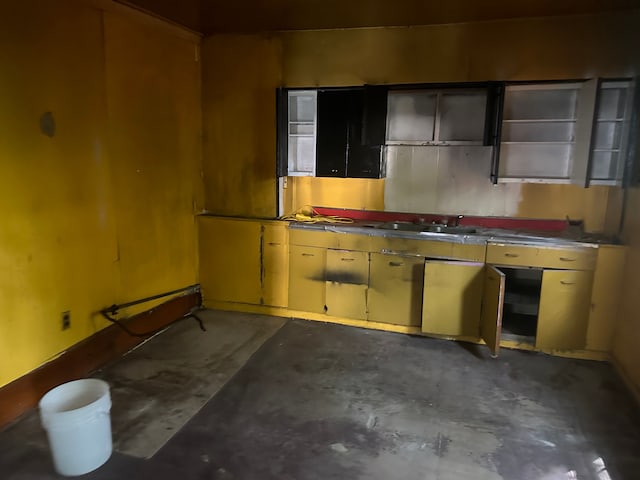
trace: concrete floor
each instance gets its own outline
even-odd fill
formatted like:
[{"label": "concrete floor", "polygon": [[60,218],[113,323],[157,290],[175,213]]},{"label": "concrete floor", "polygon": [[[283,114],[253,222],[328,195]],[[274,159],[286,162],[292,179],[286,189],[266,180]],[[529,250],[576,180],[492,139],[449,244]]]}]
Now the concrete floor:
[{"label": "concrete floor", "polygon": [[[304,321],[287,321],[263,316],[206,311],[204,320],[210,332],[200,334],[196,325],[179,324],[97,375],[111,381],[114,391],[114,455],[103,467],[83,478],[94,479],[145,478],[162,479],[381,479],[630,480],[640,478],[640,410],[608,364],[550,357],[546,355],[506,350],[495,360],[480,346]],[[56,479],[36,414],[31,414],[0,434],[0,477],[8,479]],[[167,442],[148,460],[141,447],[165,428]],[[144,403],[155,415],[130,414]],[[117,394],[124,384],[136,396]],[[195,333],[206,337],[194,349]],[[158,382],[158,372],[167,372],[165,382]],[[192,417],[175,435],[180,424]]]}]

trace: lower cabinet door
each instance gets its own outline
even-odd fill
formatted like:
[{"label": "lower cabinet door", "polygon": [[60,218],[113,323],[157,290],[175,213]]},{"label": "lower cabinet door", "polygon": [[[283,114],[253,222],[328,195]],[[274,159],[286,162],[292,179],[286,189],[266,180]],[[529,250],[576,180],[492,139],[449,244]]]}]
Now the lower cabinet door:
[{"label": "lower cabinet door", "polygon": [[324,313],[325,303],[325,269],[326,249],[322,248],[291,245],[289,249],[289,293],[288,304],[290,309],[308,312]]},{"label": "lower cabinet door", "polygon": [[543,350],[571,350],[584,349],[586,345],[587,331],[590,311],[591,295],[593,279],[593,272],[589,271],[563,270],[544,270],[543,275],[536,338],[536,348]]},{"label": "lower cabinet door", "polygon": [[499,354],[502,327],[502,323],[504,304],[506,285],[506,275],[494,266],[486,265],[484,269],[484,281],[480,322],[480,336],[485,342],[494,357]]},{"label": "lower cabinet door", "polygon": [[367,294],[369,279],[369,256],[368,252],[336,250],[327,250],[326,257],[326,313],[332,316],[365,320],[367,316]]},{"label": "lower cabinet door", "polygon": [[280,307],[288,307],[289,263],[287,237],[287,228],[283,225],[265,225],[263,229],[262,240],[262,298],[265,305]]},{"label": "lower cabinet door", "polygon": [[426,333],[451,336],[465,336],[478,338],[480,333],[479,327],[484,279],[484,265],[480,263],[453,261],[435,261],[429,260],[425,262],[424,275],[424,291],[422,313],[422,331]]},{"label": "lower cabinet door", "polygon": [[422,315],[422,296],[424,265],[424,258],[420,257],[377,253],[370,253],[370,273],[368,303],[368,321],[420,327]]}]

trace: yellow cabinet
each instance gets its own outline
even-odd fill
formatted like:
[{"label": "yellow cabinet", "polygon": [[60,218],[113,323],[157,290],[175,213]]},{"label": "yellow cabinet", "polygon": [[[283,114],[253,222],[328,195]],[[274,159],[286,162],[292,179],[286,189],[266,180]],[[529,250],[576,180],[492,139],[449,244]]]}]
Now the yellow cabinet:
[{"label": "yellow cabinet", "polygon": [[500,345],[503,313],[506,284],[506,278],[505,274],[493,266],[487,265],[484,270],[484,282],[480,326],[480,337],[486,344],[493,356],[497,356],[499,351]]},{"label": "yellow cabinet", "polygon": [[280,307],[287,307],[288,303],[289,269],[289,261],[287,229],[285,223],[263,224],[261,245],[262,257],[262,265],[261,286],[263,303],[266,305]]},{"label": "yellow cabinet", "polygon": [[558,270],[544,270],[543,276],[535,347],[542,350],[576,350],[585,348],[590,308],[590,302],[593,279],[593,273],[588,271]]},{"label": "yellow cabinet", "polygon": [[288,287],[288,234],[286,223],[244,219],[236,219],[201,215],[198,219],[199,230],[200,282],[205,301],[229,302],[283,307],[287,307]]},{"label": "yellow cabinet", "polygon": [[572,246],[564,247],[555,247],[489,243],[486,250],[486,260],[487,264],[520,266],[580,270],[593,270],[596,263],[597,249],[593,247]]},{"label": "yellow cabinet", "polygon": [[483,278],[484,264],[479,263],[452,261],[439,261],[429,260],[425,262],[424,273],[424,283],[422,317],[422,331],[426,333],[450,336],[463,336],[479,338],[479,326],[483,287]]},{"label": "yellow cabinet", "polygon": [[318,247],[311,247],[296,245],[289,245],[289,290],[288,305],[290,309],[308,312],[324,313],[325,309],[326,274],[326,249]]},{"label": "yellow cabinet", "polygon": [[328,315],[353,319],[367,320],[367,294],[369,279],[369,256],[368,252],[339,250],[326,250],[326,311]]},{"label": "yellow cabinet", "polygon": [[424,258],[420,257],[378,253],[370,253],[370,271],[368,301],[368,321],[387,323],[410,326],[420,326],[422,317],[422,303]]},{"label": "yellow cabinet", "polygon": [[200,280],[204,301],[221,301],[254,304],[260,304],[262,295],[261,286],[261,223],[257,221],[204,216],[198,217],[199,233]]},{"label": "yellow cabinet", "polygon": [[501,341],[509,340],[519,344],[528,344],[536,349],[545,351],[564,350],[584,350],[587,345],[587,333],[591,303],[591,293],[593,281],[593,272],[584,270],[564,270],[499,267],[487,265],[485,271],[484,288],[480,329],[480,335],[494,355],[497,355]]}]

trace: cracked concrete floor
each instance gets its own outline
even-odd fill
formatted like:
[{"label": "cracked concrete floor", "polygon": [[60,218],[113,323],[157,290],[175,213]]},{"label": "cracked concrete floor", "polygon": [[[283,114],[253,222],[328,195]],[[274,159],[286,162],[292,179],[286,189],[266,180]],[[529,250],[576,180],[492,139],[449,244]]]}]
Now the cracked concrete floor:
[{"label": "cracked concrete floor", "polygon": [[[480,346],[297,320],[285,321],[271,317],[223,312],[207,312],[205,321],[220,324],[221,334],[197,355],[186,354],[194,344],[182,341],[173,328],[159,336],[101,373],[117,390],[124,385],[126,394],[114,397],[114,443],[119,450],[128,442],[135,444],[162,430],[158,425],[173,426],[167,442],[148,460],[117,451],[108,463],[85,478],[224,479],[378,479],[633,480],[640,471],[640,410],[608,364],[556,358],[540,354],[505,350],[494,360]],[[8,479],[54,479],[42,430],[25,428],[28,417],[0,435],[0,472]],[[131,415],[126,423],[118,412],[133,410],[137,391],[144,391],[150,403],[160,396],[157,382],[175,386],[171,398],[183,399],[157,416]],[[182,421],[172,423],[175,416],[192,417],[175,433]],[[224,386],[211,398],[213,389],[202,384]],[[203,408],[184,408],[192,403]],[[182,371],[180,381],[172,375]]]}]

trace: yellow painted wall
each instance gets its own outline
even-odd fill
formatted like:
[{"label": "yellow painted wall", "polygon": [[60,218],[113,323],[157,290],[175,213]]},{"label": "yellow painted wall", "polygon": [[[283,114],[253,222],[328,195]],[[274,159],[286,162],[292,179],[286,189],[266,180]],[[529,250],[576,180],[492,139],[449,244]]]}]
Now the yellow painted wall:
[{"label": "yellow painted wall", "polygon": [[203,112],[204,130],[203,167],[205,183],[205,208],[213,214],[273,218],[276,214],[276,89],[281,83],[281,44],[277,38],[269,36],[247,35],[217,35],[206,38],[202,45],[203,68]]},{"label": "yellow painted wall", "polygon": [[616,333],[613,346],[613,355],[617,364],[623,371],[626,377],[635,387],[636,396],[640,399],[640,311],[638,307],[638,294],[640,287],[640,188],[636,188],[629,191],[628,202],[625,218],[625,226],[623,234],[624,241],[628,244],[628,251],[622,292],[622,296]]},{"label": "yellow painted wall", "polygon": [[[26,0],[4,3],[0,8],[0,141],[0,317],[0,386],[10,382],[107,325],[95,312],[104,307],[192,284],[197,281],[194,210],[202,204],[200,182],[200,69],[194,55],[198,39],[187,40],[159,27],[95,7],[98,2]],[[51,139],[39,131],[39,116],[49,110],[56,120],[56,134]],[[62,311],[71,311],[71,329],[60,331]]]},{"label": "yellow painted wall", "polygon": [[635,46],[640,40],[640,33],[637,28],[640,18],[640,10],[607,14],[566,17],[540,18],[416,27],[376,28],[289,32],[282,34],[283,50],[283,78],[286,85],[293,87],[324,85],[361,85],[367,83],[392,83],[509,80],[588,78],[595,76],[622,76],[637,73],[638,61]]}]

